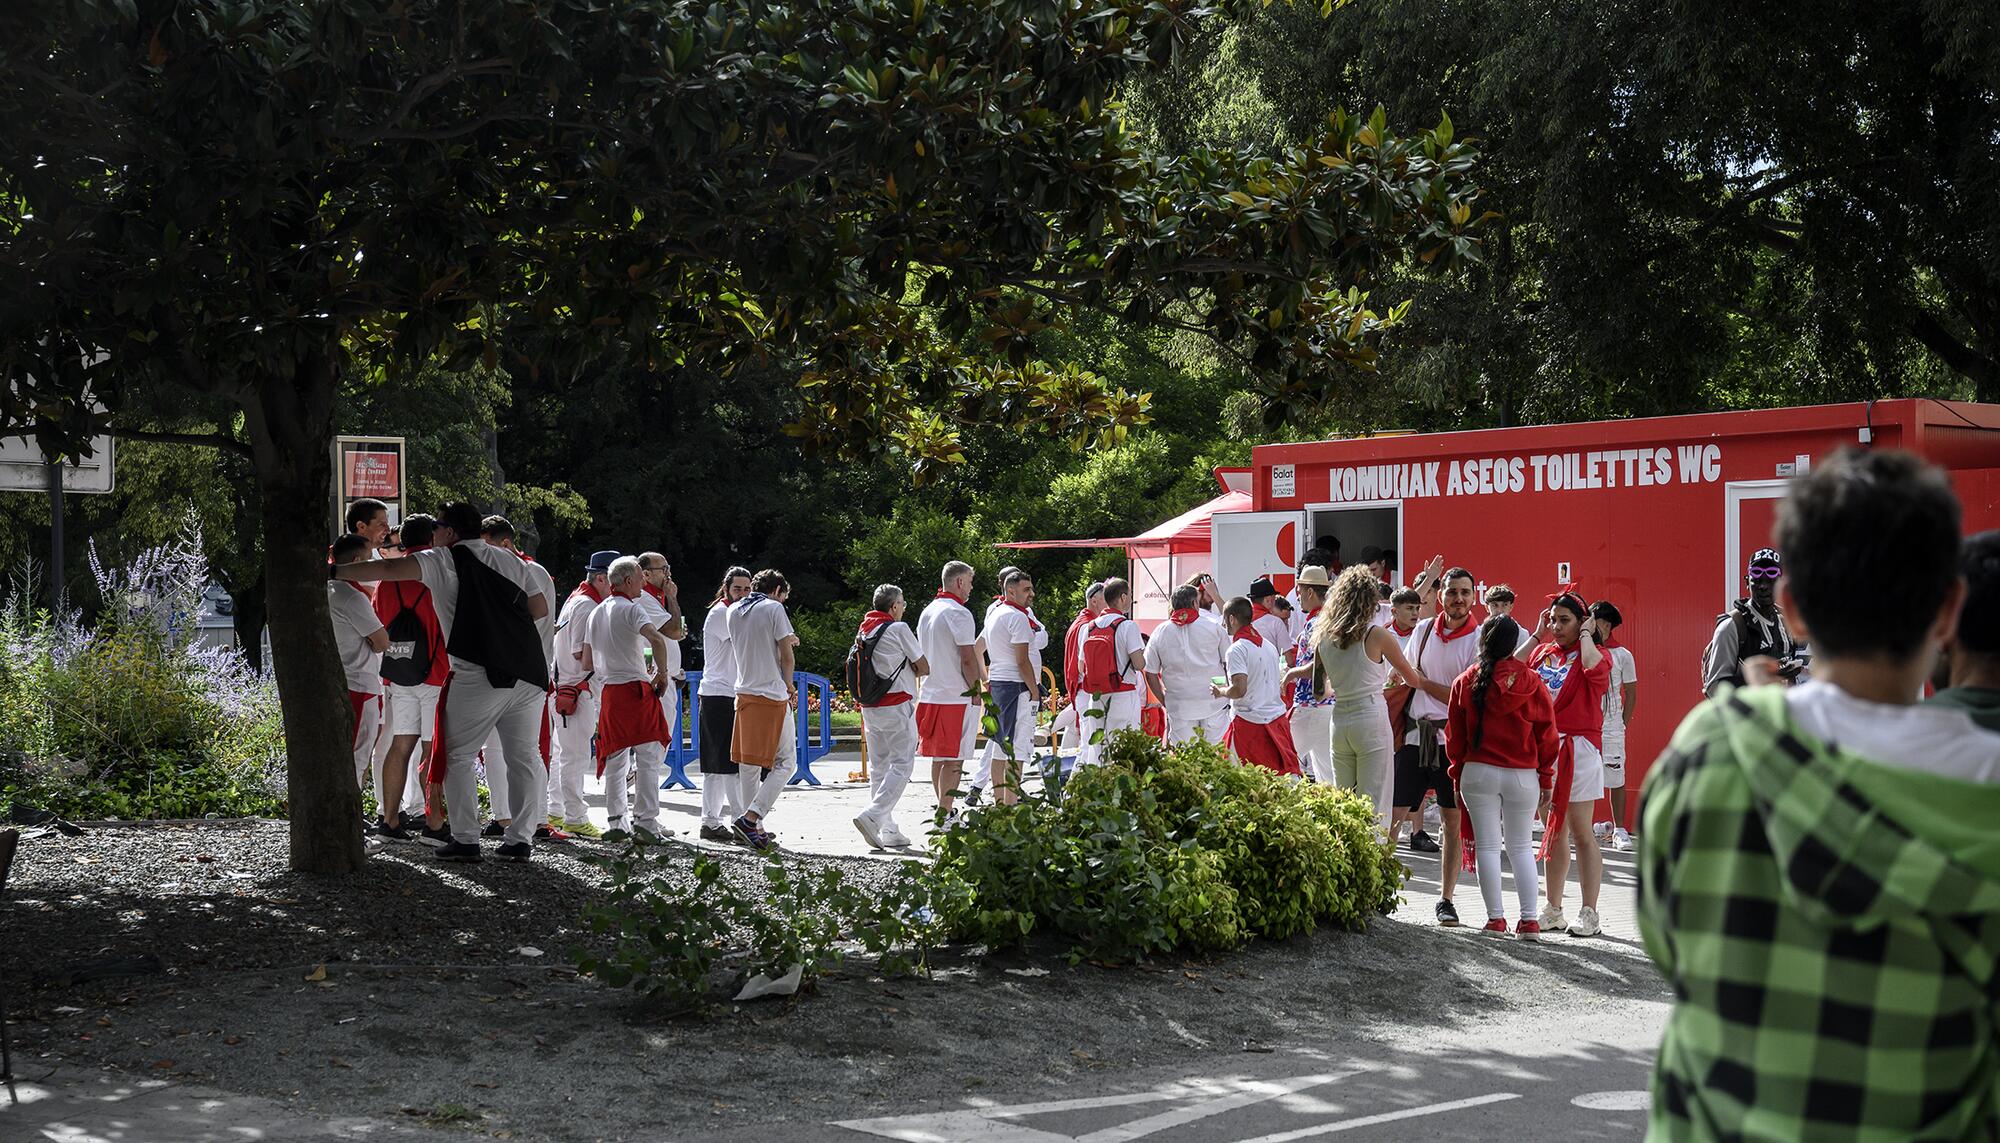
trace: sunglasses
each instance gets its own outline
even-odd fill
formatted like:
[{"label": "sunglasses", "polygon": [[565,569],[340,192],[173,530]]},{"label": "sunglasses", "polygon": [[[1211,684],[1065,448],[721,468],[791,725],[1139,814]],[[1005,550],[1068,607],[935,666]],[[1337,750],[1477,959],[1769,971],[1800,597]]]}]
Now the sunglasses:
[{"label": "sunglasses", "polygon": [[1782,569],[1775,567],[1753,567],[1748,568],[1747,578],[1751,580],[1767,579],[1775,581],[1782,576]]}]

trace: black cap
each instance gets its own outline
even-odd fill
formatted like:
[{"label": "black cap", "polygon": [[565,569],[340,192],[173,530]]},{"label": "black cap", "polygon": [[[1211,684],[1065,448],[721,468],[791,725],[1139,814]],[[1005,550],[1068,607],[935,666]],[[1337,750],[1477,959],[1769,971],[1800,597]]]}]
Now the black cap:
[{"label": "black cap", "polygon": [[1260,577],[1250,585],[1248,596],[1252,601],[1278,594],[1270,578]]}]

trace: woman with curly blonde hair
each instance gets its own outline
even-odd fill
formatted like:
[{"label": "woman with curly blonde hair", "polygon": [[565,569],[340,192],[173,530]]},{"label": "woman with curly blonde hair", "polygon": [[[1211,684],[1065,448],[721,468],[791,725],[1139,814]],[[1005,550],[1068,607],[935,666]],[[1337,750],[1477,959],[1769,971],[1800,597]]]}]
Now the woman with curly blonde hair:
[{"label": "woman with curly blonde hair", "polygon": [[1335,581],[1311,631],[1316,694],[1334,696],[1332,756],[1337,782],[1342,788],[1357,789],[1373,798],[1379,823],[1386,827],[1393,795],[1393,748],[1388,707],[1383,694],[1391,667],[1414,686],[1428,681],[1409,664],[1394,633],[1376,624],[1381,583],[1364,565],[1345,569]]}]

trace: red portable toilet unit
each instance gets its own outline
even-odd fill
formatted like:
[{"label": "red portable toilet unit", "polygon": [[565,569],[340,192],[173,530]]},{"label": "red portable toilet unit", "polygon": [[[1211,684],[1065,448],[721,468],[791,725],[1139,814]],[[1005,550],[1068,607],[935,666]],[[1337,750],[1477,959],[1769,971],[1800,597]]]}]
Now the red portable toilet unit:
[{"label": "red portable toilet unit", "polygon": [[1226,593],[1242,593],[1258,575],[1270,575],[1286,590],[1299,558],[1318,536],[1338,537],[1344,561],[1355,562],[1363,545],[1395,549],[1402,583],[1435,554],[1471,570],[1482,586],[1506,582],[1518,593],[1518,612],[1530,624],[1558,583],[1575,583],[1587,599],[1611,599],[1626,617],[1618,638],[1634,653],[1640,679],[1630,750],[1628,790],[1634,793],[1681,718],[1699,699],[1699,660],[1716,620],[1742,594],[1746,558],[1770,543],[1775,508],[1790,479],[1844,446],[1909,449],[1949,470],[1970,533],[2000,526],[2000,407],[1918,398],[1852,404],[1271,445],[1253,450],[1252,510],[1211,517],[1213,571]]}]

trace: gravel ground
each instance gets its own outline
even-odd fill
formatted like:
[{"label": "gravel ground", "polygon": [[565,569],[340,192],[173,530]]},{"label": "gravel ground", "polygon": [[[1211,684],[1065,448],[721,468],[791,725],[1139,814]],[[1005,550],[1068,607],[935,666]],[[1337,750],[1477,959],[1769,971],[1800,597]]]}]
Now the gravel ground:
[{"label": "gravel ground", "polygon": [[[716,1134],[898,1112],[929,1098],[943,1108],[970,1094],[1078,1087],[1131,1068],[1217,1067],[1278,1045],[1406,1036],[1427,1022],[1493,1025],[1663,998],[1665,986],[1637,950],[1622,942],[1516,944],[1384,918],[1364,934],[1321,933],[1220,958],[1109,971],[1043,954],[956,949],[939,956],[933,978],[884,980],[852,965],[803,999],[727,1006],[680,1018],[571,974],[564,950],[586,939],[577,905],[603,882],[572,846],[542,846],[533,865],[440,866],[422,846],[392,845],[352,880],[319,879],[286,871],[283,822],[112,829],[25,841],[0,912],[0,970],[13,988],[18,1060],[32,1079],[37,1058],[110,1066],[274,1098],[301,1112],[392,1117],[429,1114],[493,1136],[532,1139],[617,1139]],[[59,975],[80,961],[151,953],[163,963],[161,973],[65,983]],[[862,880],[890,875],[882,861],[814,857]],[[758,863],[746,855],[728,859],[728,876],[752,887]]]}]

